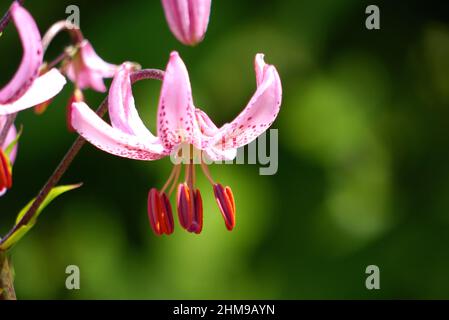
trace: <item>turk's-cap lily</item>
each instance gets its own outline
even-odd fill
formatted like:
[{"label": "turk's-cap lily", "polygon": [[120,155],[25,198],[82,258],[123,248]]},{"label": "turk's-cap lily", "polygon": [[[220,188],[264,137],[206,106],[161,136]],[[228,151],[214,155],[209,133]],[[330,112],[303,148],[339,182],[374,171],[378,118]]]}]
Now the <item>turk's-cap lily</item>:
[{"label": "turk's-cap lily", "polygon": [[66,80],[57,69],[52,69],[44,74],[40,75],[40,69],[43,63],[43,51],[40,33],[34,20],[28,11],[21,6],[18,2],[14,2],[11,6],[10,10],[13,21],[19,34],[23,49],[23,56],[19,67],[12,79],[0,91],[0,116],[14,113],[32,107],[48,100],[60,92],[65,84]]},{"label": "turk's-cap lily", "polygon": [[73,56],[64,67],[65,72],[67,76],[76,86],[78,88],[82,90],[89,88],[99,92],[106,92],[107,89],[104,83],[104,78],[112,78],[118,66],[106,62],[101,58],[97,54],[88,40],[84,39],[81,43],[77,45],[77,48],[70,48],[67,50],[74,50]]},{"label": "turk's-cap lily", "polygon": [[162,0],[162,3],[167,21],[170,29],[177,39],[182,43],[186,45],[194,45],[202,41],[205,35],[208,26],[211,7],[211,0]]},{"label": "turk's-cap lily", "polygon": [[[201,159],[218,160],[231,160],[235,158],[237,149],[251,142],[268,129],[277,116],[281,106],[282,90],[279,74],[274,66],[266,64],[262,54],[258,54],[255,59],[255,65],[257,89],[247,106],[233,121],[219,128],[210,119],[205,112],[195,107],[192,96],[190,81],[186,67],[178,54],[173,51],[166,69],[161,90],[157,115],[157,136],[153,135],[143,123],[136,109],[132,93],[130,76],[133,68],[129,63],[123,64],[117,72],[111,85],[108,102],[111,126],[98,116],[83,102],[73,104],[71,114],[72,127],[83,137],[98,148],[114,155],[137,160],[155,160],[170,155],[183,160],[186,164],[185,181],[177,186],[177,208],[181,226],[189,232],[199,233],[202,229],[203,219],[203,209],[201,195],[195,187],[195,166],[193,154],[200,155],[200,165],[205,175],[212,185],[216,199],[228,230],[232,230],[235,225],[235,202],[231,189],[215,182],[211,176],[206,163]],[[151,189],[148,198],[148,212],[152,229],[157,235],[173,233],[172,212],[168,199],[178,183],[182,165],[176,164],[162,190]]]}]

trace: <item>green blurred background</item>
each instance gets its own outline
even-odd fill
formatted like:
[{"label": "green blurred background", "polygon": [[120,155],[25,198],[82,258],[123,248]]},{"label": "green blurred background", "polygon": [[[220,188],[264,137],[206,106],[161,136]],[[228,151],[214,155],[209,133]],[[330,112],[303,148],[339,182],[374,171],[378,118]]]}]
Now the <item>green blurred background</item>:
[{"label": "green blurred background", "polygon": [[[279,170],[276,176],[260,176],[256,165],[212,166],[211,171],[219,182],[232,186],[237,204],[237,226],[233,232],[227,232],[213,196],[212,189],[203,177],[198,178],[204,201],[204,232],[199,236],[186,233],[177,223],[173,236],[159,238],[153,235],[148,223],[146,210],[147,192],[152,186],[161,187],[170,171],[171,161],[141,162],[117,158],[86,145],[63,179],[63,183],[84,182],[84,186],[56,200],[43,214],[34,230],[13,249],[18,298],[104,299],[193,299],[426,298],[449,298],[449,13],[447,2],[398,1],[378,1],[381,13],[381,30],[371,32],[365,28],[367,2],[354,0],[255,1],[214,0],[210,25],[205,41],[195,48],[181,46],[170,33],[159,1],[29,1],[25,3],[36,19],[42,33],[56,20],[64,19],[66,5],[77,4],[81,11],[81,28],[101,57],[110,62],[136,61],[144,66],[164,69],[171,50],[178,50],[189,68],[196,105],[204,109],[219,125],[231,120],[245,106],[255,89],[253,61],[256,52],[266,53],[266,61],[277,66],[283,82],[284,96],[282,110],[273,128],[279,128]],[[73,86],[69,84],[41,117],[31,111],[21,112],[16,123],[24,126],[18,158],[14,168],[14,187],[0,202],[0,233],[6,234],[20,208],[36,194],[75,138],[66,131],[65,107]],[[10,25],[0,40],[0,85],[5,84],[19,64],[21,50],[15,29]],[[133,87],[139,112],[153,132],[160,82],[146,81]],[[378,264],[381,274],[381,291],[368,291],[365,287],[365,267]],[[70,291],[65,288],[66,265],[79,265],[81,272],[81,290]],[[48,58],[55,57],[67,42],[68,36],[60,36],[50,49]],[[102,100],[103,94],[86,92],[87,100],[93,108]],[[1,0],[0,8],[3,13],[11,1]]]}]

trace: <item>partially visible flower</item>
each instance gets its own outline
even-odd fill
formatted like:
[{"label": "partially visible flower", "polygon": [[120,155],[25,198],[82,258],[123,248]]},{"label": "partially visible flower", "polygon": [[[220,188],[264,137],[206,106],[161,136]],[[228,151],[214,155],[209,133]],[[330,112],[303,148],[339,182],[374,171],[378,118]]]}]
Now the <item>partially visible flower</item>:
[{"label": "partially visible flower", "polygon": [[103,79],[113,77],[116,70],[117,66],[106,62],[99,57],[88,40],[84,40],[74,48],[68,49],[75,51],[74,55],[67,63],[64,68],[65,71],[69,79],[81,90],[90,88],[99,92],[106,92],[107,89],[104,83]]},{"label": "partially visible flower", "polygon": [[157,125],[158,137],[154,136],[144,125],[137,112],[132,94],[130,77],[131,65],[127,63],[123,64],[115,76],[110,89],[108,105],[112,126],[108,124],[92,111],[84,102],[74,103],[71,116],[73,128],[88,141],[103,151],[122,157],[140,160],[155,160],[170,155],[179,160],[183,160],[186,165],[184,182],[178,184],[181,168],[180,164],[175,165],[166,183],[160,191],[154,188],[150,190],[148,198],[148,214],[152,229],[157,235],[173,233],[173,218],[169,198],[177,184],[177,210],[181,226],[189,232],[200,233],[203,225],[203,208],[201,194],[195,186],[196,177],[195,166],[198,159],[205,175],[212,185],[215,197],[228,230],[232,230],[235,225],[235,216],[236,208],[233,194],[230,188],[214,181],[204,160],[231,160],[235,158],[238,148],[248,144],[268,129],[276,118],[280,109],[282,97],[281,81],[275,66],[265,64],[262,53],[256,56],[255,63],[257,89],[246,108],[230,123],[218,128],[203,111],[194,106],[187,69],[178,54],[174,52],[171,56],[164,76],[157,115]]},{"label": "partially visible flower", "polygon": [[[7,190],[11,188],[12,184],[12,166],[15,160],[17,153],[17,144],[14,145],[8,154],[6,149],[16,140],[17,133],[16,129],[13,124],[9,130],[3,145],[0,146],[0,196],[2,196]],[[6,122],[6,116],[0,116],[0,132],[2,131],[4,126]]]},{"label": "partially visible flower", "polygon": [[167,21],[171,31],[179,41],[186,45],[194,45],[202,41],[205,35],[208,26],[211,6],[211,0],[162,0],[162,3]]},{"label": "partially visible flower", "polygon": [[48,100],[61,91],[66,82],[64,78],[57,69],[52,69],[39,77],[39,71],[43,62],[43,51],[40,34],[36,24],[29,12],[22,7],[15,1],[11,6],[10,12],[14,23],[18,31],[21,41],[23,49],[23,56],[19,67],[15,74],[8,84],[0,90],[0,115],[5,115],[17,112],[34,106]]}]

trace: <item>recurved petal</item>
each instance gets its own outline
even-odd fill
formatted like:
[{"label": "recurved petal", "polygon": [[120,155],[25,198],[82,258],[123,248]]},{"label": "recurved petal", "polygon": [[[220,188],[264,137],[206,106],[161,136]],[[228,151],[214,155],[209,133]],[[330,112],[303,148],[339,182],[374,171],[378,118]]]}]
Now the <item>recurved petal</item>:
[{"label": "recurved petal", "polygon": [[109,111],[109,115],[111,120],[112,126],[131,135],[141,136],[151,142],[158,140],[146,127],[143,123],[136,109],[132,89],[130,77],[132,66],[128,63],[124,63],[120,67],[113,80],[110,88],[108,101]]},{"label": "recurved petal", "polygon": [[170,57],[165,73],[162,86],[159,102],[157,118],[157,125],[158,135],[166,149],[172,149],[182,142],[193,143],[194,132],[196,128],[194,117],[195,117],[195,109],[193,105],[190,81],[188,73],[185,65],[177,52],[173,52]]},{"label": "recurved petal", "polygon": [[23,95],[17,100],[8,104],[0,104],[0,115],[5,115],[17,112],[34,106],[44,102],[52,98],[60,92],[66,83],[65,79],[57,69],[52,69],[36,79],[29,88],[24,95]]},{"label": "recurved petal", "polygon": [[112,127],[104,121],[83,102],[79,102],[72,105],[71,123],[73,128],[84,138],[99,149],[114,155],[126,158],[140,160],[154,160],[159,159],[167,155],[161,143],[157,142],[150,142],[143,138],[138,136],[131,135],[120,130]]},{"label": "recurved petal", "polygon": [[80,53],[82,57],[84,64],[90,69],[96,72],[100,73],[103,78],[110,78],[114,76],[116,70],[117,70],[118,66],[106,62],[98,56],[93,47],[88,40],[84,40],[81,45],[80,49]]},{"label": "recurved petal", "polygon": [[199,128],[200,132],[207,137],[211,137],[215,136],[218,132],[218,128],[209,117],[205,112],[198,108],[196,108],[195,111],[196,120]]},{"label": "recurved petal", "polygon": [[0,105],[9,103],[14,101],[21,97],[31,85],[38,75],[39,69],[43,60],[43,53],[40,33],[34,20],[28,11],[22,7],[18,2],[14,1],[10,8],[11,15],[20,37],[23,49],[23,56],[19,67],[14,76],[6,86],[0,90]]},{"label": "recurved petal", "polygon": [[238,148],[250,143],[269,128],[279,113],[282,100],[282,88],[279,74],[274,66],[265,64],[263,55],[257,55],[255,64],[257,84],[257,90],[244,110],[230,123],[223,126],[216,135],[215,140],[215,147],[221,150]]}]

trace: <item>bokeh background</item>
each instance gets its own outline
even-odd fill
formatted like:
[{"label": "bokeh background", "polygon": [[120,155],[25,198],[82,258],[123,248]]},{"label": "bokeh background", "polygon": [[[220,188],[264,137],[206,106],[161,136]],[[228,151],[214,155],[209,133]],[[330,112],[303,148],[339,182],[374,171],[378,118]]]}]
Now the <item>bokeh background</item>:
[{"label": "bokeh background", "polygon": [[[279,129],[279,172],[273,176],[260,176],[257,165],[212,166],[211,171],[219,182],[232,186],[237,204],[237,226],[233,232],[227,232],[213,196],[212,189],[202,176],[199,181],[204,200],[204,232],[199,236],[186,233],[177,224],[173,236],[159,238],[153,235],[147,219],[146,203],[148,190],[153,186],[161,187],[170,171],[171,161],[141,162],[117,158],[86,145],[64,177],[62,183],[85,182],[83,187],[59,198],[42,214],[36,227],[13,250],[18,298],[71,299],[234,299],[449,298],[449,9],[443,1],[377,1],[381,11],[381,30],[370,31],[365,28],[367,2],[355,0],[225,1],[214,0],[210,25],[205,41],[195,48],[181,46],[170,33],[159,1],[29,1],[25,4],[37,20],[42,33],[56,20],[64,19],[66,5],[77,4],[81,11],[81,28],[101,56],[109,62],[136,61],[146,67],[165,69],[170,51],[178,49],[189,70],[196,104],[206,110],[219,125],[232,120],[246,104],[255,89],[253,60],[256,53],[265,52],[267,62],[276,65],[283,81],[284,97],[282,110],[273,127]],[[6,233],[18,212],[38,191],[75,138],[66,128],[65,107],[73,87],[69,84],[41,117],[31,111],[21,112],[16,123],[24,127],[18,158],[14,168],[14,187],[0,202],[0,233]],[[21,49],[15,29],[11,24],[0,40],[0,85],[5,84],[19,64]],[[140,114],[154,132],[160,82],[146,81],[135,86],[134,91]],[[65,287],[66,265],[79,265],[81,272],[81,291],[68,291]],[[378,264],[381,274],[381,291],[368,291],[365,287],[365,267]],[[48,60],[56,56],[68,41],[68,36],[60,36],[48,53]],[[94,107],[104,98],[101,93],[85,92],[89,104]],[[4,12],[11,1],[1,0],[0,11]]]}]

